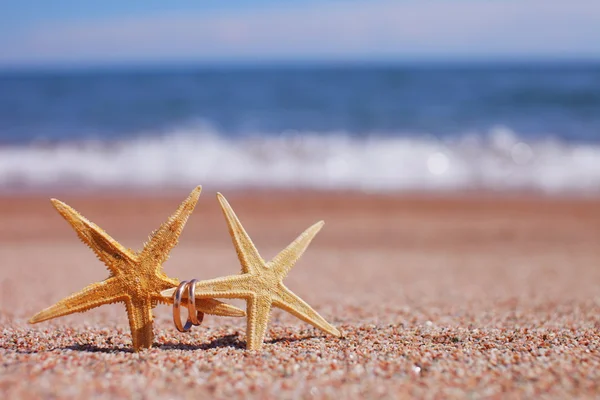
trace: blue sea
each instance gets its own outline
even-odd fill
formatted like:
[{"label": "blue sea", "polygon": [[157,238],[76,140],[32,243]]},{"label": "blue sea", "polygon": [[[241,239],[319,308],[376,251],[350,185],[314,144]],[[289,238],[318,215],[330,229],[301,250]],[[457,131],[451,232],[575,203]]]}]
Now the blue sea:
[{"label": "blue sea", "polygon": [[386,66],[346,65],[334,66],[192,67],[0,71],[0,189],[68,187],[81,188],[109,187],[152,188],[209,185],[215,188],[298,188],[376,192],[488,190],[495,191],[538,191],[546,193],[600,193],[600,64],[589,63],[543,64],[404,65]]}]

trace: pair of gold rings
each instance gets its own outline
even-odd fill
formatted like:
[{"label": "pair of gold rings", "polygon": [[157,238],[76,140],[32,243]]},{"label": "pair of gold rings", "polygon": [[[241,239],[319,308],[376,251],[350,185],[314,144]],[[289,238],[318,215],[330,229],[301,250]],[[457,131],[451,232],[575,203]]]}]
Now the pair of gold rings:
[{"label": "pair of gold rings", "polygon": [[[183,332],[187,332],[191,330],[192,326],[197,326],[201,324],[204,317],[204,313],[196,310],[195,305],[195,285],[197,281],[195,278],[190,281],[182,281],[175,292],[173,304],[173,321],[178,331]],[[187,289],[187,301],[188,317],[185,325],[182,324],[181,319],[181,313],[180,309],[182,297]]]}]

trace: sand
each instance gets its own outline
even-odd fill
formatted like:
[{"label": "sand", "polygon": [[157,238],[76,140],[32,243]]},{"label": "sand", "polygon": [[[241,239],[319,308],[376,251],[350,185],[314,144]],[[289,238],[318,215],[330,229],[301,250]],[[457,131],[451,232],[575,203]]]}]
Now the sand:
[{"label": "sand", "polygon": [[[264,257],[271,258],[311,224],[323,218],[327,224],[284,282],[345,334],[342,339],[333,338],[278,310],[274,310],[263,352],[244,351],[245,320],[207,316],[204,325],[185,335],[174,330],[169,306],[155,308],[155,348],[136,354],[132,352],[124,307],[117,304],[31,326],[26,321],[34,313],[107,274],[106,269],[76,237],[69,225],[54,211],[45,195],[13,195],[0,198],[0,398],[9,398],[201,398],[371,398],[375,397],[436,398],[598,398],[600,394],[600,200],[550,199],[530,195],[505,198],[477,195],[448,197],[346,194],[237,192],[227,196]],[[239,272],[239,265],[213,192],[205,192],[164,270],[172,277],[206,279]],[[89,217],[127,247],[140,248],[143,241],[176,207],[187,193],[179,191],[158,196],[114,193],[98,195],[51,193]]]}]

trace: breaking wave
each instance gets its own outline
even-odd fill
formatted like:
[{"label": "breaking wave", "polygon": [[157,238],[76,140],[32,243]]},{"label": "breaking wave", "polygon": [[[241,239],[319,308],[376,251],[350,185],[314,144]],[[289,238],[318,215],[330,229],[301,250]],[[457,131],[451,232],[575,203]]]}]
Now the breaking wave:
[{"label": "breaking wave", "polygon": [[96,141],[0,147],[0,189],[39,188],[61,186],[82,188],[111,187],[151,188],[169,186],[210,185],[214,187],[255,188],[307,188],[323,190],[352,190],[380,192],[409,191],[449,191],[474,189],[493,190],[533,190],[548,193],[600,193],[600,145],[564,143],[550,138],[526,142],[508,128],[499,127],[485,133],[466,134],[457,139],[444,141],[425,135],[374,135],[358,138],[342,132],[287,132],[277,136],[249,136],[233,139],[209,130],[177,130],[159,137],[144,137],[107,143]]}]

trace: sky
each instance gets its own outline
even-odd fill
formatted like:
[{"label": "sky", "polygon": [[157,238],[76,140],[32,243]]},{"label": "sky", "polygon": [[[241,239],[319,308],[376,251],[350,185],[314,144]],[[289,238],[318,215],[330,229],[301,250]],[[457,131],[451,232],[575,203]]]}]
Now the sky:
[{"label": "sky", "polygon": [[539,60],[600,59],[600,0],[260,0],[105,0],[101,1],[61,0],[0,0],[0,67],[23,66],[182,63],[239,63],[336,61],[381,62],[408,61],[513,60]]}]

